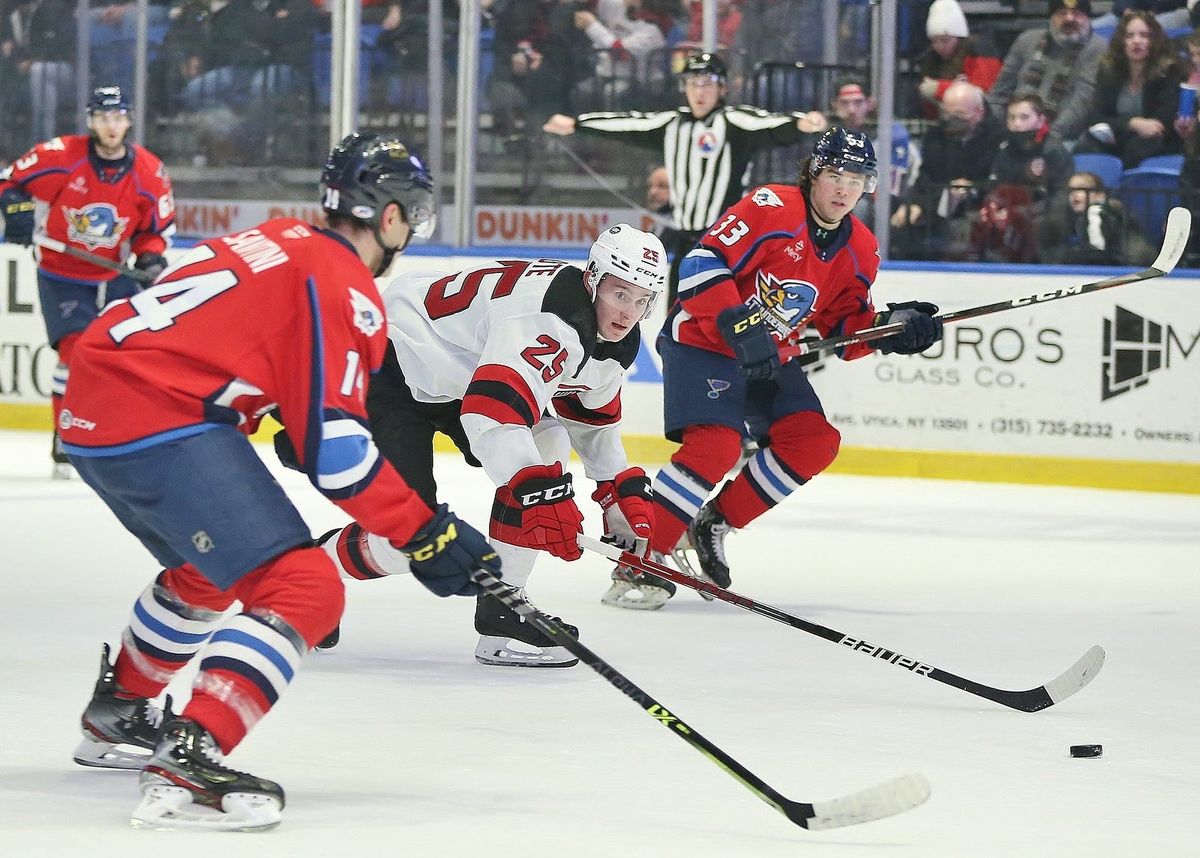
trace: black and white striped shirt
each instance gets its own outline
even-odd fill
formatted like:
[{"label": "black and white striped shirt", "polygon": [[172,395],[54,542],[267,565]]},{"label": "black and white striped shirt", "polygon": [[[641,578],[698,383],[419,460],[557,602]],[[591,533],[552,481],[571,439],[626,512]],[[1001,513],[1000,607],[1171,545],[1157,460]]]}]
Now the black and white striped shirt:
[{"label": "black and white striped shirt", "polygon": [[651,113],[631,112],[601,112],[582,114],[576,120],[576,132],[617,135],[621,141],[646,149],[661,151],[669,176],[671,201],[676,228],[690,232],[706,230],[723,211],[747,194],[753,155],[762,149],[796,144],[807,136],[797,128],[797,114],[772,113],[754,107],[720,105],[702,119],[697,119],[687,107]]}]

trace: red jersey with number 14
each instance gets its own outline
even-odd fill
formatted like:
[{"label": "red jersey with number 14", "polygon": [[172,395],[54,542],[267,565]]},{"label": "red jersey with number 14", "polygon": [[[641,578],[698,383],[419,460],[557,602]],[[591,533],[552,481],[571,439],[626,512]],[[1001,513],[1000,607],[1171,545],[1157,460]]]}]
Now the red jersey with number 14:
[{"label": "red jersey with number 14", "polygon": [[64,446],[72,456],[118,456],[229,424],[250,433],[265,414],[277,408],[305,472],[316,487],[374,533],[405,543],[431,513],[375,449],[366,415],[365,396],[369,373],[380,368],[387,346],[385,314],[375,281],[350,244],[339,236],[292,218],[279,218],[244,232],[200,243],[169,268],[152,288],[112,305],[84,332],[75,349],[59,427]]},{"label": "red jersey with number 14", "polygon": [[[869,293],[880,262],[875,237],[857,217],[848,214],[821,248],[812,234],[818,227],[810,216],[804,195],[796,185],[767,185],[758,188],[729,209],[681,263],[678,302],[668,318],[665,332],[678,342],[733,356],[732,351],[717,327],[717,316],[725,309],[742,303],[762,308],[766,324],[781,346],[798,341],[810,324],[825,338],[871,327],[876,314]],[[855,359],[873,351],[870,344],[856,344],[842,349],[843,359]]]}]

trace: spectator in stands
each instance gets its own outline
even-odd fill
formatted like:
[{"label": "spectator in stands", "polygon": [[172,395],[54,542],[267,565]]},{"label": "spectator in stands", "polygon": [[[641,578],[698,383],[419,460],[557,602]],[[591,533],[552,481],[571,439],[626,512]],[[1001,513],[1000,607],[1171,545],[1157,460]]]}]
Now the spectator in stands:
[{"label": "spectator in stands", "polygon": [[1138,225],[1118,200],[1111,197],[1099,176],[1089,172],[1077,172],[1070,177],[1066,190],[1058,195],[1044,216],[1037,221],[1036,232],[1039,262],[1051,264],[1124,265],[1147,265],[1154,259],[1155,251],[1144,238]]},{"label": "spectator in stands", "polygon": [[1189,34],[1185,40],[1185,47],[1188,58],[1186,65],[1186,83],[1200,90],[1200,29]]},{"label": "spectator in stands", "polygon": [[1033,199],[1030,188],[1022,185],[1000,185],[991,189],[985,197],[982,205],[974,217],[970,237],[973,261],[1012,263],[1030,263],[1035,261],[1035,246],[1032,210]]},{"label": "spectator in stands", "polygon": [[949,86],[943,96],[938,124],[927,132],[921,143],[922,166],[914,184],[904,195],[891,220],[896,255],[902,258],[932,258],[929,243],[936,240],[945,227],[944,221],[957,209],[959,197],[949,192],[952,180],[961,187],[982,188],[986,183],[1004,134],[1004,126],[986,109],[983,91],[967,81],[956,81]]},{"label": "spectator in stands", "polygon": [[33,0],[15,4],[9,19],[11,39],[11,69],[25,79],[25,87],[20,87],[9,77],[2,84],[15,106],[28,106],[31,126],[17,143],[22,149],[37,140],[50,139],[74,126],[73,113],[65,117],[65,125],[59,122],[60,109],[73,107],[74,82],[72,62],[75,56],[74,3],[69,0]]},{"label": "spectator in stands", "polygon": [[1127,168],[1134,167],[1147,157],[1181,152],[1181,141],[1173,126],[1179,102],[1179,84],[1185,80],[1186,73],[1159,24],[1152,14],[1139,10],[1131,10],[1124,13],[1107,49],[1100,60],[1093,108],[1089,115],[1090,126],[1080,139],[1075,152],[1102,152],[1119,156]]},{"label": "spectator in stands", "polygon": [[916,58],[915,67],[921,76],[918,89],[921,100],[921,114],[928,119],[935,119],[944,92],[954,80],[964,79],[974,84],[986,93],[992,88],[1000,72],[1001,62],[990,50],[981,46],[978,37],[970,34],[966,17],[956,0],[934,0],[927,15],[926,30],[931,46]]},{"label": "spectator in stands", "polygon": [[[90,34],[92,49],[90,58],[92,79],[110,82],[129,91],[133,88],[137,27],[137,4],[128,0],[90,0]],[[149,0],[147,7],[147,24],[152,30],[168,25],[170,0]],[[70,18],[64,21],[67,31],[66,45],[74,56],[74,3]]]},{"label": "spectator in stands", "polygon": [[1029,29],[1019,35],[1010,48],[999,75],[988,96],[988,105],[998,118],[1002,116],[1009,99],[1016,93],[1038,94],[1052,119],[1050,134],[1061,142],[1074,141],[1085,128],[1094,90],[1097,65],[1105,48],[1104,41],[1093,34],[1089,17],[1091,10],[1090,0],[1050,0],[1048,28]]},{"label": "spectator in stands", "polygon": [[[742,13],[740,0],[717,0],[717,29],[716,38],[718,50],[725,51],[734,45],[735,39],[742,22]],[[702,47],[703,33],[703,0],[690,0],[688,7],[689,20],[686,35],[686,41],[678,46],[691,50],[697,50]]]},{"label": "spectator in stands", "polygon": [[[758,63],[774,62],[818,64],[822,62],[825,54],[824,31],[825,0],[742,0],[743,18],[735,39],[735,49],[729,53],[734,66],[734,87],[737,92]],[[853,14],[857,4],[839,3],[839,19]],[[838,56],[855,57],[853,49],[842,50],[840,43]],[[839,27],[839,37],[846,36],[846,42],[856,41]]]},{"label": "spectator in stands", "polygon": [[571,112],[571,93],[578,82],[594,73],[590,43],[582,31],[575,27],[574,12],[578,5],[570,0],[509,0],[497,8],[493,48],[495,59],[493,73],[488,85],[488,97],[493,113],[496,133],[503,137],[514,136],[524,128],[531,137],[550,114]]},{"label": "spectator in stands", "polygon": [[1072,157],[1058,141],[1048,138],[1049,126],[1044,107],[1038,95],[1016,95],[1009,101],[1006,112],[1006,133],[992,167],[990,181],[995,185],[1011,185],[1029,188],[1032,202],[1041,210],[1054,192],[1064,186],[1073,170]]},{"label": "spectator in stands", "polygon": [[632,106],[627,97],[632,94],[635,100],[666,77],[666,65],[663,50],[666,46],[666,33],[658,23],[648,20],[641,15],[642,0],[598,0],[595,13],[585,8],[574,11],[574,25],[586,35],[593,50],[596,74],[577,83],[574,93],[575,105],[582,109],[616,109]]},{"label": "spectator in stands", "polygon": [[660,164],[652,167],[648,170],[645,203],[645,208],[660,219],[657,225],[650,230],[662,240],[665,246],[674,246],[679,243],[679,231],[673,227],[673,207],[671,202],[669,174],[665,166]]}]

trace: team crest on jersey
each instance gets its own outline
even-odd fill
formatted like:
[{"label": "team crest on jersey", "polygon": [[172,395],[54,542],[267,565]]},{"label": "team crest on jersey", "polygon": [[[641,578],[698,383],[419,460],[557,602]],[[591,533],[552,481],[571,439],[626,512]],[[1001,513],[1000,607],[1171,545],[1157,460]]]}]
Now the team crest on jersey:
[{"label": "team crest on jersey", "polygon": [[717,138],[715,133],[710,130],[705,130],[697,137],[697,148],[702,156],[707,156],[713,153],[717,148]]},{"label": "team crest on jersey", "polygon": [[729,389],[732,385],[730,381],[723,379],[718,379],[708,378],[706,380],[710,389],[706,396],[714,400],[719,398],[720,394]]},{"label": "team crest on jersey", "polygon": [[761,187],[754,192],[752,198],[752,202],[761,207],[783,207],[784,203],[772,189]]},{"label": "team crest on jersey", "polygon": [[351,287],[349,291],[354,323],[357,328],[367,336],[372,336],[381,329],[384,323],[384,315],[376,305],[366,296]]},{"label": "team crest on jersey", "polygon": [[91,251],[99,247],[112,248],[118,245],[125,233],[129,218],[119,217],[114,206],[108,203],[91,203],[78,209],[67,206],[63,207],[68,229],[68,241],[83,244]]},{"label": "team crest on jersey", "polygon": [[757,299],[766,310],[764,318],[774,331],[781,335],[786,335],[802,326],[811,315],[819,293],[816,287],[809,282],[798,280],[778,280],[772,273],[759,271],[756,280]]}]

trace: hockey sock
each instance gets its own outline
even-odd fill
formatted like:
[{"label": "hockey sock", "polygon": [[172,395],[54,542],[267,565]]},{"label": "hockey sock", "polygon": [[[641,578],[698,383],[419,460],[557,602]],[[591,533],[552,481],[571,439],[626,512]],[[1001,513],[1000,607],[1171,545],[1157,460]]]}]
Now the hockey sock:
[{"label": "hockey sock", "polygon": [[718,426],[698,426],[684,429],[683,444],[654,478],[652,489],[654,497],[654,526],[651,549],[664,554],[671,552],[718,482],[738,460],[741,448],[741,435],[731,428]]},{"label": "hockey sock", "polygon": [[793,491],[830,465],[838,453],[840,435],[820,413],[807,411],[787,415],[770,426],[769,445],[758,451],[743,467],[735,479],[724,487],[714,502],[717,510],[730,525],[740,529],[779,503]]},{"label": "hockey sock", "polygon": [[326,552],[319,548],[302,548],[289,551],[242,578],[229,592],[243,602],[243,611],[219,629],[200,653],[200,671],[195,680],[193,696],[182,716],[197,721],[214,736],[224,753],[231,751],[283,694],[299,666],[302,655],[339,623],[344,605],[344,589]]},{"label": "hockey sock", "polygon": [[[196,570],[184,568],[164,571],[141,595],[135,603],[130,621],[122,636],[122,646],[114,670],[121,696],[155,697],[201,648],[217,628],[224,611],[234,601],[202,578]],[[193,576],[204,586],[186,586],[187,580]]]}]

